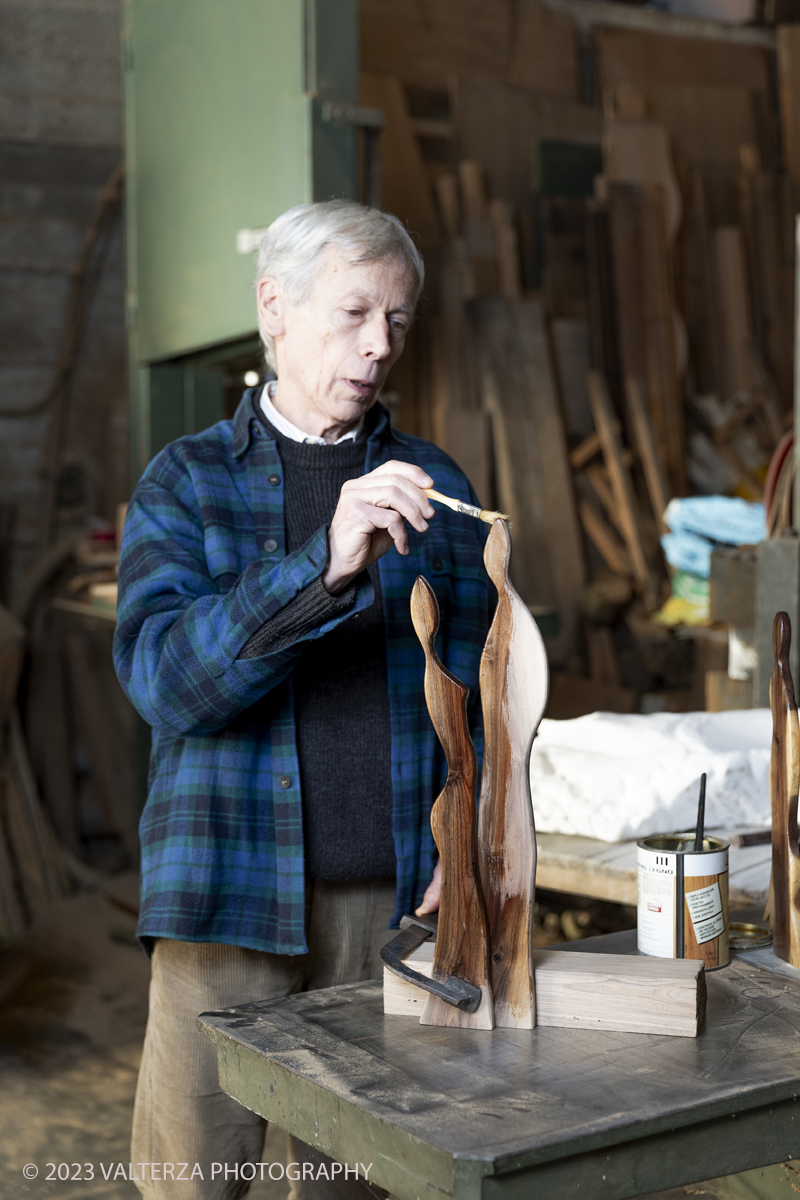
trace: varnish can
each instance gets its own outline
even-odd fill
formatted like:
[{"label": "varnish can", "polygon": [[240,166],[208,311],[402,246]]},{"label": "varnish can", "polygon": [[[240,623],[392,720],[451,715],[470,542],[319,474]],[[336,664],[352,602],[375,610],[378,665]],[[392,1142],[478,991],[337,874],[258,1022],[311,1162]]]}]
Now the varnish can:
[{"label": "varnish can", "polygon": [[637,937],[639,953],[646,956],[700,959],[708,970],[724,966],[729,962],[728,928],[728,843],[720,838],[704,836],[702,850],[695,851],[695,834],[654,834],[638,842],[638,906]]}]

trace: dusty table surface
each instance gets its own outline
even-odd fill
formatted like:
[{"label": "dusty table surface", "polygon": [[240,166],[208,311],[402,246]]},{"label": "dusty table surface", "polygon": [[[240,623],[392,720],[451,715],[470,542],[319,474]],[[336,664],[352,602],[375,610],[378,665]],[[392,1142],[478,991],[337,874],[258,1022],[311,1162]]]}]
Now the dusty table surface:
[{"label": "dusty table surface", "polygon": [[[248,1107],[342,1161],[374,1163],[369,1178],[399,1197],[491,1197],[501,1191],[510,1198],[616,1200],[800,1156],[800,987],[783,976],[736,959],[726,968],[708,974],[708,1017],[706,1030],[697,1039],[548,1028],[482,1031],[422,1027],[409,1018],[384,1016],[380,982],[348,985],[201,1016],[198,1026],[217,1043],[221,1081],[226,1091]],[[572,944],[571,950],[635,951],[635,930]]]}]

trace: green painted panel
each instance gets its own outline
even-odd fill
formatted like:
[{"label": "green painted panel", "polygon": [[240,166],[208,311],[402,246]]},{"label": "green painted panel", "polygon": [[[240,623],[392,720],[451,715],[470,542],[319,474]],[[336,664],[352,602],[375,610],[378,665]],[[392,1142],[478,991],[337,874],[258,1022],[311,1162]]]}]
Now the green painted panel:
[{"label": "green painted panel", "polygon": [[236,254],[235,235],[239,228],[265,225],[286,208],[311,198],[311,99],[305,92],[305,5],[300,0],[131,0],[126,6],[126,79],[129,186],[129,278],[132,320],[136,325],[132,348],[139,362],[151,362],[242,336],[254,328],[252,281],[253,257]]}]

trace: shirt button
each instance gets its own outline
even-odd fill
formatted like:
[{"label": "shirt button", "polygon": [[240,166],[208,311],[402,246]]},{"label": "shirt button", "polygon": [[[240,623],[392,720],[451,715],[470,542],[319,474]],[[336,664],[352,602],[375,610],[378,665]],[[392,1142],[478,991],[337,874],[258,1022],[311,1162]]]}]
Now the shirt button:
[{"label": "shirt button", "polygon": [[280,776],[278,781],[279,785],[282,789],[286,790],[290,788],[292,784],[292,780],[290,776],[286,775]]},{"label": "shirt button", "polygon": [[276,487],[280,485],[281,481],[281,477],[277,474],[271,474],[268,478],[268,482],[270,486]]},{"label": "shirt button", "polygon": [[264,543],[264,551],[268,553],[272,553],[276,551],[278,547],[278,544],[276,540],[272,538],[267,538]]},{"label": "shirt button", "polygon": [[432,569],[436,571],[441,571],[445,567],[443,562],[440,558],[436,558],[432,560]]}]

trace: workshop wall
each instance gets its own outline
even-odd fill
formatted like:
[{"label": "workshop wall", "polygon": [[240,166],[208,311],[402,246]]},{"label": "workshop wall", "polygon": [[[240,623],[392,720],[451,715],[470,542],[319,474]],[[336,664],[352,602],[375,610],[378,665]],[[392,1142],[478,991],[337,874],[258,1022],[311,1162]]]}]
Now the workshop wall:
[{"label": "workshop wall", "polygon": [[[100,223],[101,239],[89,259],[90,275],[76,292],[72,270],[79,259],[99,194],[121,157],[122,113],[119,0],[0,0],[0,73],[4,81],[0,97],[0,563],[0,598],[9,599],[13,586],[46,543],[91,519],[113,522],[115,506],[128,494],[127,410],[124,353],[124,281],[119,206],[106,206]],[[65,325],[77,304],[87,311],[84,330],[67,384],[42,404],[52,387],[62,353]]]}]

